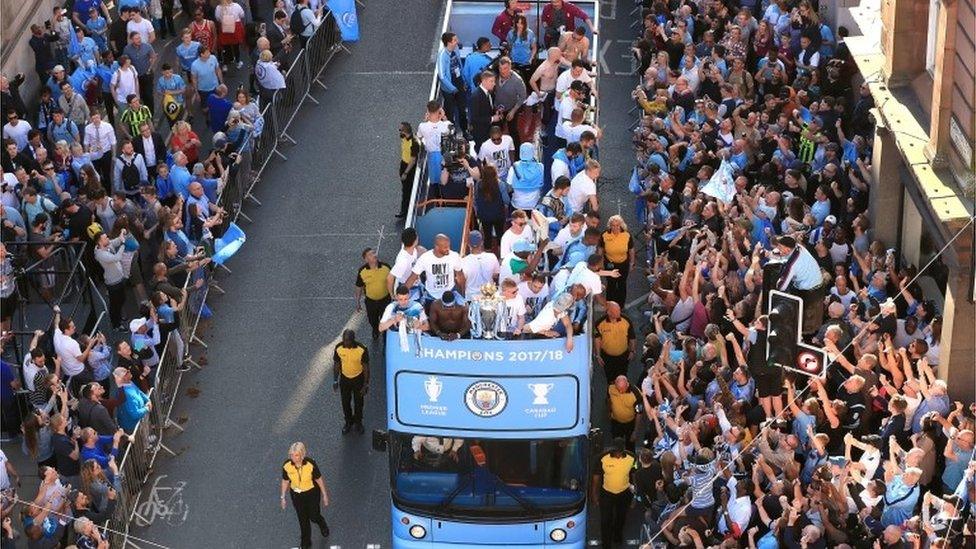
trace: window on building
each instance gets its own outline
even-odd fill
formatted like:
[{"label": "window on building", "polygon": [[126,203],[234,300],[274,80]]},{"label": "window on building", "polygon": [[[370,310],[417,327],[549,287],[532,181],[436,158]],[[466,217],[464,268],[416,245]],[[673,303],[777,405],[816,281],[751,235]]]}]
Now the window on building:
[{"label": "window on building", "polygon": [[926,48],[926,68],[928,72],[934,76],[936,61],[936,53],[939,13],[941,0],[929,0],[927,39]]}]

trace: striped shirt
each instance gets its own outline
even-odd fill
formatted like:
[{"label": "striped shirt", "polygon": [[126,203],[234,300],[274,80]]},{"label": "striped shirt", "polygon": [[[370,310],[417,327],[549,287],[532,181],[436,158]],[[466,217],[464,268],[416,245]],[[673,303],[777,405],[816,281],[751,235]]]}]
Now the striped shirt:
[{"label": "striped shirt", "polygon": [[139,134],[139,128],[143,122],[147,122],[151,123],[152,115],[151,110],[146,106],[142,104],[137,111],[130,108],[125,110],[120,116],[120,121],[128,126],[128,131],[130,136],[135,136]]}]

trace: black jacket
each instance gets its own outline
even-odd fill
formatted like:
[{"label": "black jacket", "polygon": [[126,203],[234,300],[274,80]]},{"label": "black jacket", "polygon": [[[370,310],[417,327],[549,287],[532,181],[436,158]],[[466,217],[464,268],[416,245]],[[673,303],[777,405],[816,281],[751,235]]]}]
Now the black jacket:
[{"label": "black jacket", "polygon": [[[151,132],[151,138],[154,144],[156,165],[157,166],[165,162],[167,149],[164,140],[157,132]],[[146,158],[145,149],[142,135],[137,135],[132,138],[133,145],[135,152],[143,156],[144,160]]]},{"label": "black jacket", "polygon": [[487,139],[489,129],[491,125],[491,119],[494,113],[492,103],[487,93],[480,86],[475,89],[472,95],[470,111],[471,131],[475,138],[476,144],[479,147],[483,141]]},{"label": "black jacket", "polygon": [[282,43],[286,36],[284,32],[275,24],[272,22],[266,26],[266,37],[270,43],[270,49],[276,57],[283,47],[283,43]]},{"label": "black jacket", "polygon": [[118,429],[118,425],[112,418],[107,409],[101,404],[87,398],[81,398],[78,404],[78,413],[79,425],[82,427],[92,427],[99,435],[108,436],[113,435]]}]

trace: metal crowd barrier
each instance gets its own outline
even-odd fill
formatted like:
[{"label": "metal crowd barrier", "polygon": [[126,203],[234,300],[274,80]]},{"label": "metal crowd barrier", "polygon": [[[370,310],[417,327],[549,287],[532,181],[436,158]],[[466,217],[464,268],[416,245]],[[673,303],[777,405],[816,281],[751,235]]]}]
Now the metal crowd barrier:
[{"label": "metal crowd barrier", "polygon": [[[167,428],[183,429],[171,416],[181,385],[183,373],[180,366],[185,363],[201,368],[188,351],[191,345],[205,346],[198,333],[211,289],[222,295],[223,290],[214,283],[214,265],[205,265],[189,272],[183,289],[187,291],[187,301],[178,315],[179,328],[168,335],[155,375],[154,385],[149,394],[152,407],[136,426],[119,462],[117,507],[113,515],[103,526],[105,536],[112,548],[138,547],[130,538],[130,523],[137,519],[140,525],[147,525],[151,522],[139,514],[139,506],[142,490],[148,481],[160,451],[176,455],[164,442]],[[263,127],[260,134],[250,133],[240,151],[237,160],[228,170],[216,203],[229,212],[229,221],[252,220],[241,210],[248,199],[261,204],[251,193],[274,156],[288,160],[278,149],[282,141],[295,142],[286,133],[306,100],[318,103],[310,94],[313,82],[326,89],[320,79],[325,69],[337,52],[344,49],[339,32],[331,13],[326,13],[322,24],[293,62],[286,75],[286,88],[274,94],[271,104],[262,106]]]}]

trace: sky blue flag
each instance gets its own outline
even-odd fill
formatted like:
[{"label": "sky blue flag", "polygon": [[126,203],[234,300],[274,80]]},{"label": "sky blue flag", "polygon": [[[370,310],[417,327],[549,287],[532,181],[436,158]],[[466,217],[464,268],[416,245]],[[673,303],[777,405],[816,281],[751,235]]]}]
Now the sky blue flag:
[{"label": "sky blue flag", "polygon": [[215,241],[215,252],[212,258],[213,262],[218,265],[222,265],[228,259],[234,255],[243,245],[246,240],[246,235],[235,223],[231,223],[225,233]]},{"label": "sky blue flag", "polygon": [[69,57],[73,57],[77,56],[80,52],[80,45],[77,38],[76,30],[73,24],[69,22],[70,30],[69,36],[68,53]]},{"label": "sky blue flag", "polygon": [[344,42],[358,42],[360,36],[359,25],[355,0],[328,0],[327,5],[334,17]]},{"label": "sky blue flag", "polygon": [[660,238],[665,241],[669,242],[673,240],[678,236],[682,229],[670,231],[662,234]]}]

